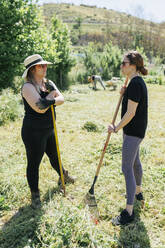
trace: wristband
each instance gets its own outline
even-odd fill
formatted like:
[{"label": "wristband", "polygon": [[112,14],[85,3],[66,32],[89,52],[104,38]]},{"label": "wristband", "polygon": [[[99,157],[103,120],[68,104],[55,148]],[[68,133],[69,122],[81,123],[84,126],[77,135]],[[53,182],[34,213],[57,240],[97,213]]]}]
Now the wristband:
[{"label": "wristband", "polygon": [[47,90],[49,93],[54,90],[56,90],[56,89],[53,83],[49,80],[46,82],[45,81],[45,86]]},{"label": "wristband", "polygon": [[41,110],[45,109],[52,105],[54,105],[56,101],[54,100],[56,99],[50,100],[49,100],[45,98],[40,98],[38,102],[36,104],[37,107]]}]

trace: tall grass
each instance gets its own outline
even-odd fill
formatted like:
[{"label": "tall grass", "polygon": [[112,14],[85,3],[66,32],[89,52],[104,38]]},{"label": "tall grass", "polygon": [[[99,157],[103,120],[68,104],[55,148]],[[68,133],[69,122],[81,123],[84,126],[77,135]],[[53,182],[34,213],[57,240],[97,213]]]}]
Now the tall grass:
[{"label": "tall grass", "polygon": [[[65,197],[58,191],[57,184],[58,177],[51,167],[46,156],[43,158],[40,169],[40,183],[41,197],[43,205],[41,210],[32,210],[30,206],[30,194],[26,179],[26,159],[24,147],[20,137],[21,121],[19,120],[0,127],[0,224],[1,228],[0,235],[0,247],[7,248],[40,248],[66,248],[90,247],[107,248],[150,248],[165,248],[165,207],[164,203],[165,195],[165,172],[164,168],[165,156],[165,122],[164,111],[165,107],[164,98],[165,87],[157,85],[148,85],[149,93],[149,123],[146,137],[141,146],[141,156],[144,170],[143,189],[145,200],[145,208],[141,209],[139,205],[135,205],[136,220],[130,225],[123,227],[114,227],[111,223],[111,218],[118,214],[125,205],[125,187],[124,178],[121,172],[121,152],[122,132],[112,135],[95,188],[95,195],[100,215],[100,222],[96,226],[91,219],[88,206],[84,205],[83,200],[92,183],[99,160],[101,151],[107,135],[107,125],[111,121],[119,95],[118,91],[103,91],[100,86],[99,91],[93,91],[86,85],[73,85],[68,92],[64,92],[65,104],[57,108],[57,128],[63,165],[71,174],[77,178],[75,184],[66,186],[67,196]],[[99,127],[99,132],[90,132],[82,127],[88,122],[92,123]]]}]

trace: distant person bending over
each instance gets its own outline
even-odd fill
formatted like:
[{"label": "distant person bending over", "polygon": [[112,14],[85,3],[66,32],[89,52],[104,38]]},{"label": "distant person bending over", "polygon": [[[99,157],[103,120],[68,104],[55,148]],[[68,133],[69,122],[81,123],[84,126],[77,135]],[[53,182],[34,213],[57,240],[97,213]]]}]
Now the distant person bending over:
[{"label": "distant person bending over", "polygon": [[[55,169],[59,176],[58,184],[61,185],[60,172],[59,164],[56,145],[54,134],[52,115],[50,106],[53,104],[54,106],[54,113],[55,111],[55,106],[58,106],[64,103],[64,98],[53,82],[45,79],[46,74],[47,70],[47,64],[51,64],[50,62],[44,61],[40,55],[36,54],[26,58],[24,62],[26,69],[22,77],[26,80],[22,87],[22,95],[25,111],[25,115],[23,120],[22,131],[22,138],[26,149],[27,161],[27,179],[31,192],[32,207],[36,208],[41,206],[39,188],[39,168],[42,157],[46,153],[50,161],[52,167]],[[74,183],[74,179],[69,176],[67,171],[63,168],[65,182]]]},{"label": "distant person bending over", "polygon": [[112,223],[116,225],[122,224],[126,224],[130,222],[134,219],[134,213],[133,208],[134,200],[135,196],[138,201],[144,201],[141,185],[142,183],[142,165],[139,156],[139,148],[142,141],[145,135],[146,130],[147,126],[148,112],[148,96],[146,85],[143,79],[139,74],[147,75],[148,71],[144,68],[144,64],[142,56],[136,51],[133,51],[126,54],[121,65],[121,70],[123,74],[130,79],[127,89],[121,88],[121,94],[124,92],[122,104],[121,121],[115,126],[109,124],[108,131],[111,133],[116,133],[123,128],[123,135],[122,158],[122,170],[125,177],[127,198],[126,207],[121,213],[120,215],[112,220]]},{"label": "distant person bending over", "polygon": [[96,85],[98,81],[104,89],[105,90],[106,89],[104,84],[101,78],[102,77],[97,75],[93,75],[89,77],[88,80],[89,81],[93,83],[93,89],[96,90],[96,88],[97,90]]}]

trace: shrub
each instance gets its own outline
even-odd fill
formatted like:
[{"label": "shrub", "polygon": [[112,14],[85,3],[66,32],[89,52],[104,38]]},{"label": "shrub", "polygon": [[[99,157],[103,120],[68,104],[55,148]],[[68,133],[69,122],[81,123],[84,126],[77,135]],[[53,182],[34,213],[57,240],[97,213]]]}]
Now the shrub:
[{"label": "shrub", "polygon": [[157,71],[153,70],[149,70],[149,75],[154,76],[158,75],[157,74]]},{"label": "shrub", "polygon": [[85,129],[89,132],[98,132],[99,130],[97,126],[97,125],[92,122],[86,122],[83,127],[83,129]]},{"label": "shrub", "polygon": [[155,76],[157,75],[152,76],[150,75],[146,77],[145,80],[146,83],[152,84],[165,85],[165,77],[161,75],[159,75]]},{"label": "shrub", "polygon": [[0,108],[0,125],[2,125],[8,122],[9,121],[14,121],[21,116],[21,107],[20,100],[19,96],[14,94],[12,90],[8,88],[8,89],[3,90],[0,97],[0,103],[1,101]]},{"label": "shrub", "polygon": [[90,75],[88,75],[85,73],[86,74],[82,73],[79,73],[77,76],[77,81],[81,83],[81,84],[85,84],[88,83],[88,79],[86,78]]}]

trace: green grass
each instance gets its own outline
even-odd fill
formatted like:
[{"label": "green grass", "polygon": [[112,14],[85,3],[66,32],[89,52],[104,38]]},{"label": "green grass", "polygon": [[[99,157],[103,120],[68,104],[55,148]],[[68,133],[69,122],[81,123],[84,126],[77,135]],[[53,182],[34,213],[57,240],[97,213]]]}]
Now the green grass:
[{"label": "green grass", "polygon": [[[46,156],[43,158],[40,169],[40,187],[43,206],[41,210],[35,211],[30,208],[30,194],[26,179],[26,159],[24,147],[20,136],[21,128],[21,121],[12,122],[5,126],[0,126],[0,225],[0,248],[36,248],[40,247],[59,248],[76,248],[80,247],[117,248],[165,248],[165,207],[164,203],[165,195],[165,171],[164,167],[165,157],[165,137],[164,96],[165,86],[153,85],[148,85],[149,93],[149,123],[146,137],[141,146],[141,157],[144,170],[143,189],[145,197],[145,208],[141,209],[136,203],[136,221],[125,227],[114,227],[111,223],[111,218],[119,213],[120,209],[125,207],[125,187],[124,178],[121,172],[121,154],[122,132],[112,135],[95,188],[95,195],[100,215],[100,222],[96,226],[91,219],[89,208],[83,204],[83,200],[93,181],[100,154],[107,135],[107,125],[112,119],[119,96],[118,91],[103,90],[93,91],[86,85],[73,85],[69,91],[64,92],[65,104],[57,108],[57,125],[62,162],[67,170],[77,178],[75,185],[67,185],[66,189],[67,193],[66,197],[59,193],[57,187],[58,176],[51,167]],[[99,132],[90,132],[82,127],[87,123],[98,127]]]}]

